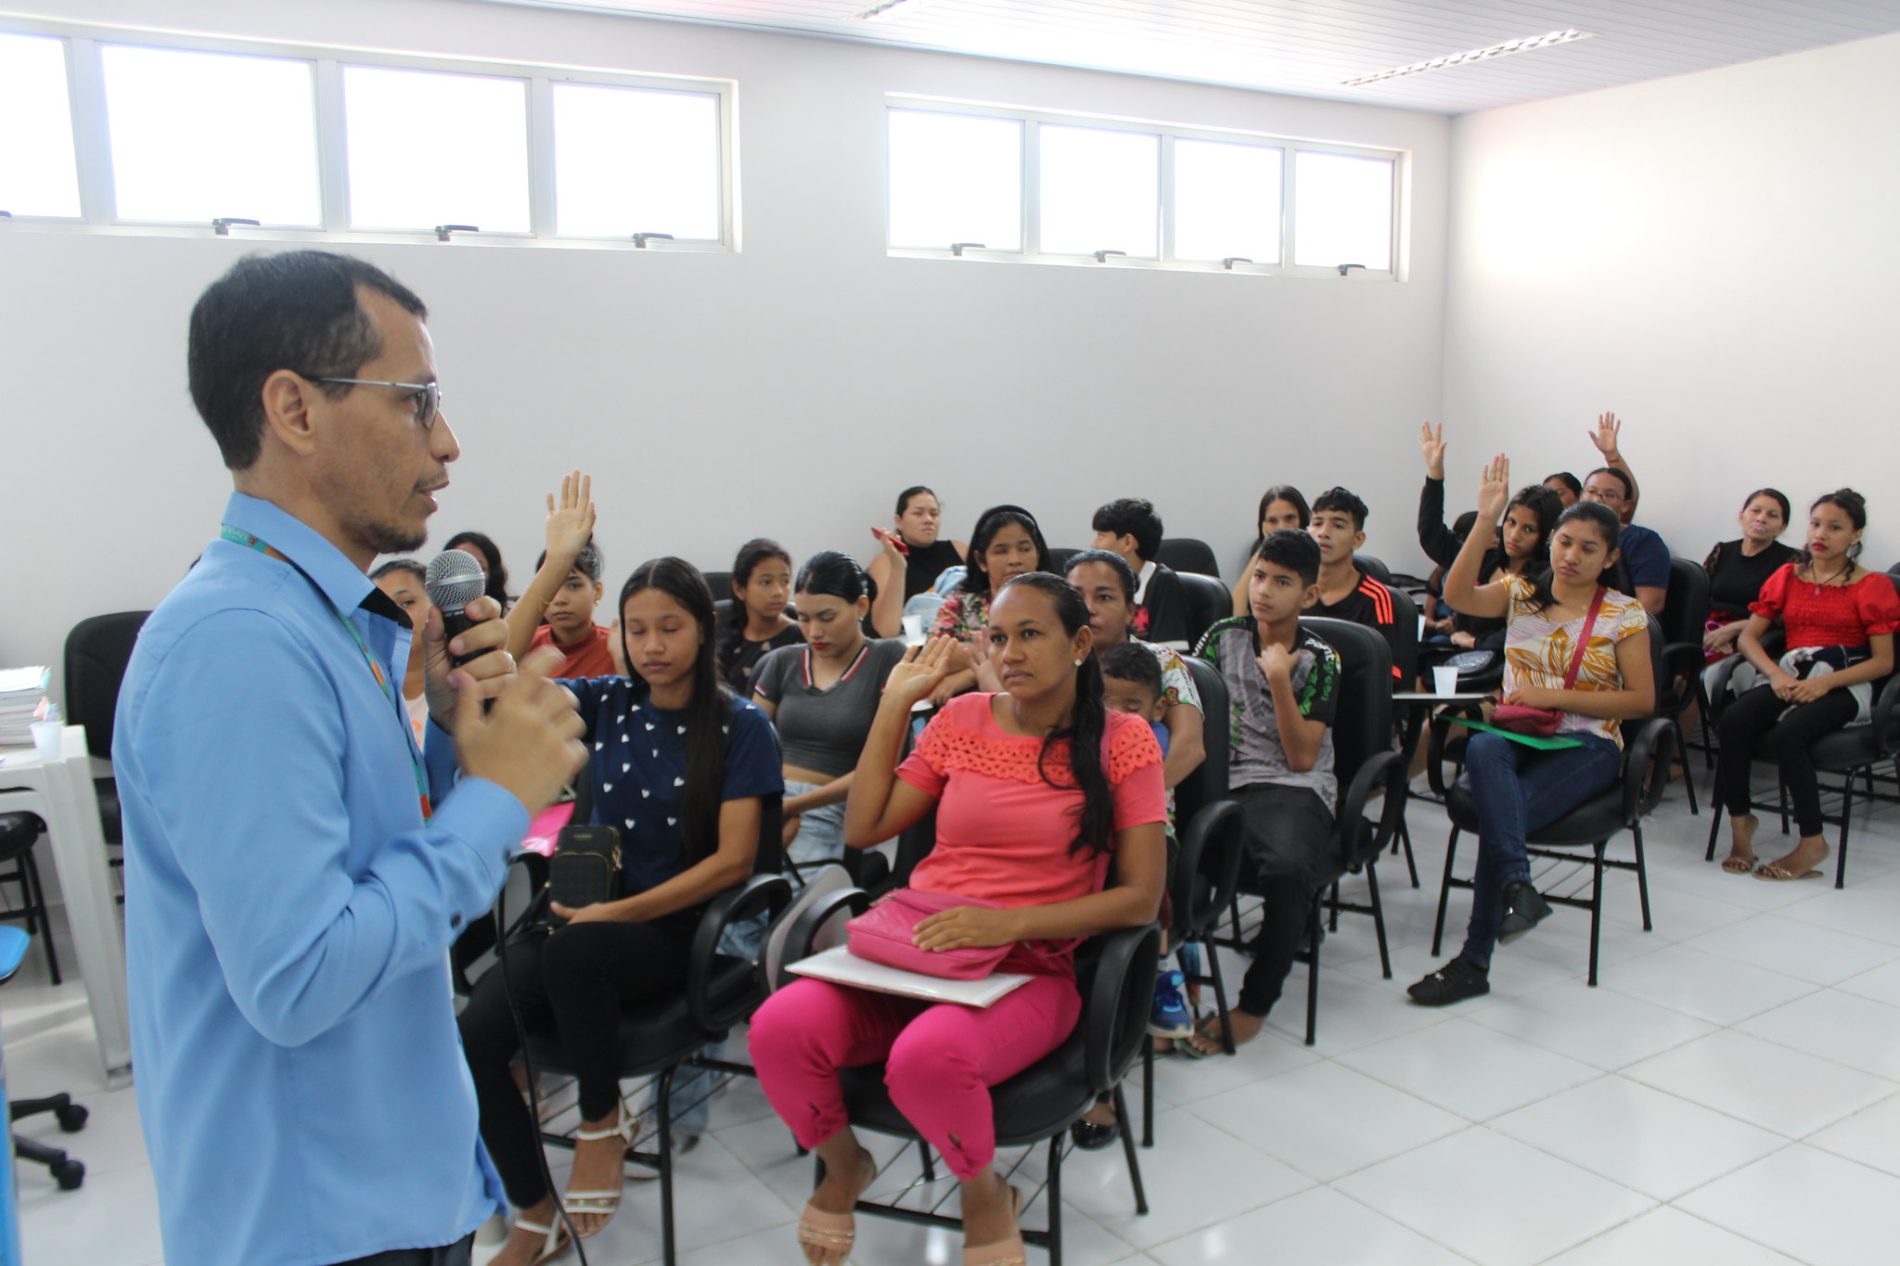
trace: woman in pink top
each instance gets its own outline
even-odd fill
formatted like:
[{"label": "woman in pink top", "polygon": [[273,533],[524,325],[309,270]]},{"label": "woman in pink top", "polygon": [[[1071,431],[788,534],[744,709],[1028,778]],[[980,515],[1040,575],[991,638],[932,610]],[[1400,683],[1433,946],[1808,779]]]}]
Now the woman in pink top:
[{"label": "woman in pink top", "polygon": [[[1827,857],[1818,781],[1810,750],[1817,739],[1850,723],[1869,719],[1872,684],[1888,675],[1894,668],[1893,634],[1900,623],[1900,601],[1889,578],[1860,566],[1857,561],[1866,521],[1865,502],[1857,492],[1844,488],[1819,498],[1811,507],[1806,551],[1798,561],[1785,564],[1765,581],[1739,638],[1740,652],[1763,680],[1734,699],[1721,714],[1716,788],[1731,816],[1732,846],[1723,870],[1771,880],[1788,880],[1819,876],[1818,864]],[[1752,844],[1758,822],[1751,809],[1750,774],[1755,744],[1768,734],[1801,836],[1795,849],[1779,860],[1756,867]],[[1760,638],[1778,617],[1785,631],[1787,651],[1778,662],[1764,651]]]},{"label": "woman in pink top", "polygon": [[[913,705],[931,694],[959,661],[961,650],[950,637],[938,637],[893,668],[857,768],[846,808],[845,842],[857,848],[890,838],[937,809],[937,844],[910,876],[915,889],[999,902],[1003,908],[956,907],[920,922],[916,944],[927,950],[1014,945],[1000,969],[1035,978],[987,1009],[927,1003],[803,979],[774,994],[753,1018],[748,1042],[762,1088],[801,1145],[817,1151],[826,1173],[799,1223],[798,1238],[814,1266],[835,1266],[849,1255],[855,1234],[851,1211],[876,1169],[849,1125],[836,1070],[884,1061],[891,1099],[961,1180],[967,1265],[1023,1261],[1013,1194],[992,1167],[995,1145],[990,1088],[1039,1061],[1069,1036],[1081,1012],[1071,955],[1079,941],[1103,931],[1146,924],[1155,918],[1165,872],[1163,759],[1149,727],[1138,716],[1105,710],[1087,609],[1078,591],[1054,575],[1030,572],[1003,585],[989,611],[990,655],[1004,692],[958,696],[932,719],[908,760],[897,761]],[[1104,887],[1112,859],[1117,883]]]}]

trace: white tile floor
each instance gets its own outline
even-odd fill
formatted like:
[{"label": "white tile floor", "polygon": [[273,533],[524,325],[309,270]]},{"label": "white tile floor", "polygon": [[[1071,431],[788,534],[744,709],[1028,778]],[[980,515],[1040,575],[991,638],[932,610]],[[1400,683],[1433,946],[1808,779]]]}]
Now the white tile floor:
[{"label": "white tile floor", "polygon": [[[1119,1151],[1074,1155],[1064,1169],[1068,1259],[1073,1265],[1295,1262],[1589,1266],[1670,1261],[1827,1266],[1891,1261],[1900,1235],[1900,809],[1885,805],[1857,824],[1846,892],[1817,881],[1777,885],[1726,875],[1701,860],[1708,817],[1690,817],[1676,794],[1648,829],[1655,932],[1642,933],[1633,879],[1617,876],[1606,895],[1601,987],[1584,986],[1587,915],[1566,910],[1495,960],[1493,995],[1439,1013],[1409,1006],[1402,989],[1434,963],[1428,952],[1445,833],[1435,806],[1412,807],[1424,891],[1410,889],[1401,863],[1382,864],[1396,978],[1382,980],[1369,921],[1349,916],[1325,946],[1318,1045],[1300,1044],[1305,968],[1297,968],[1267,1034],[1232,1059],[1162,1062],[1157,1071],[1157,1148],[1141,1154],[1153,1212],[1136,1217]],[[153,1191],[131,1091],[103,1092],[84,1021],[13,1040],[6,1050],[8,1085],[18,1097],[68,1088],[94,1111],[84,1132],[65,1140],[90,1170],[82,1191],[63,1194],[37,1169],[21,1170],[20,1196],[27,1261],[145,1266],[162,1261]],[[682,1260],[690,1266],[748,1266],[799,1262],[790,1231],[811,1176],[752,1082],[740,1081],[715,1102],[713,1135],[681,1162],[677,1187]],[[632,1183],[621,1216],[587,1247],[594,1266],[632,1266],[657,1260],[658,1192]],[[863,1219],[856,1261],[872,1264],[958,1261],[956,1236]],[[36,958],[0,997],[10,1034],[16,1008],[68,1004],[72,994],[35,984]],[[1455,893],[1447,937],[1455,947],[1469,898]],[[23,1130],[58,1137],[45,1117]],[[1041,1174],[1040,1153],[1021,1172]]]}]

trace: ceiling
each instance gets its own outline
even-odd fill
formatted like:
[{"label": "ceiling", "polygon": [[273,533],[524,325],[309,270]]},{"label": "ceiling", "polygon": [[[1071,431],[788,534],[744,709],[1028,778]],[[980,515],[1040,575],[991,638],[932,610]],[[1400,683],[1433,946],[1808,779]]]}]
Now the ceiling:
[{"label": "ceiling", "polygon": [[[502,3],[614,12],[1119,72],[1454,114],[1665,77],[1900,31],[1900,0],[1255,0],[903,0],[881,21],[857,19],[877,0],[498,0]],[[1351,88],[1342,81],[1373,72],[1569,28],[1589,32],[1592,38]]]}]

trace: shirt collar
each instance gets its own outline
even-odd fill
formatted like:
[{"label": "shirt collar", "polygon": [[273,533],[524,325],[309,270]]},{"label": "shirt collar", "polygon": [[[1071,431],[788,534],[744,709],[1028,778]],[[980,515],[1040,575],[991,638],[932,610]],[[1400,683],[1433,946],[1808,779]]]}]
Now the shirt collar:
[{"label": "shirt collar", "polygon": [[365,604],[365,599],[379,592],[367,576],[321,534],[274,503],[233,491],[225,509],[223,523],[258,538],[298,566],[338,610],[347,613]]},{"label": "shirt collar", "polygon": [[1137,574],[1137,585],[1135,597],[1135,601],[1138,606],[1144,599],[1146,589],[1150,580],[1155,573],[1157,565],[1154,560],[1147,560]]}]

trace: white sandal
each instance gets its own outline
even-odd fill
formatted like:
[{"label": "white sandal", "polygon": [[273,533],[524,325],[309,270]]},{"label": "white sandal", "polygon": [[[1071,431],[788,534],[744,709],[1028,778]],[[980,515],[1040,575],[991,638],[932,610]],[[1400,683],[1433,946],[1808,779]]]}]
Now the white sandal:
[{"label": "white sandal", "polygon": [[[620,1168],[623,1182],[622,1188],[586,1190],[569,1189],[560,1201],[570,1215],[599,1215],[604,1219],[594,1230],[580,1234],[579,1238],[590,1238],[604,1228],[617,1212],[623,1194],[625,1174],[624,1153]],[[625,1150],[631,1150],[638,1133],[639,1117],[629,1117],[621,1105],[615,1125],[593,1129],[577,1129],[573,1136],[576,1142],[593,1141],[619,1137]],[[659,1176],[656,1170],[651,1177]]]},{"label": "white sandal", "polygon": [[528,1266],[541,1266],[559,1256],[572,1246],[573,1240],[567,1233],[565,1224],[558,1216],[546,1225],[523,1218],[518,1218],[514,1225],[516,1229],[526,1230],[543,1237],[542,1244]]}]

